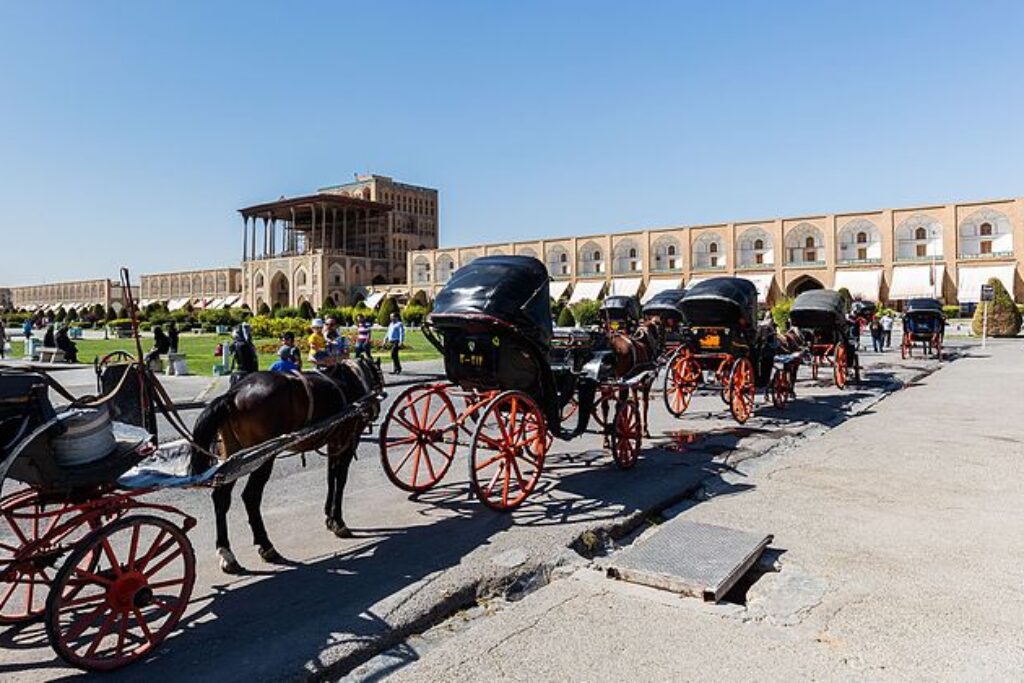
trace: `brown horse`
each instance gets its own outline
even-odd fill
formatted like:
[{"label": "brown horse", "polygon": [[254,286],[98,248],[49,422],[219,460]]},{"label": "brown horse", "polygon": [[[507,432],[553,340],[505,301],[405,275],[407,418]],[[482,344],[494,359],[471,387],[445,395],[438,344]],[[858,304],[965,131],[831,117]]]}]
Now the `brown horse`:
[{"label": "brown horse", "polygon": [[[369,421],[375,420],[380,409],[376,399],[382,392],[384,383],[379,361],[360,359],[341,361],[330,369],[300,373],[253,372],[247,375],[210,403],[199,416],[193,431],[192,470],[200,473],[213,465],[207,452],[214,452],[224,461],[244,449],[296,431],[340,413],[356,401],[371,397]],[[328,491],[324,509],[327,528],[340,538],[352,536],[342,517],[342,499],[350,464],[355,455],[359,437],[368,424],[366,416],[345,423],[323,436],[292,445],[288,450],[297,454],[326,447]],[[280,561],[281,557],[269,539],[260,509],[265,486],[271,474],[274,461],[273,457],[250,474],[242,495],[253,537],[260,556],[267,562]],[[230,549],[227,521],[234,481],[215,488],[212,494],[216,518],[216,543],[221,569],[228,574],[244,571]]]},{"label": "brown horse", "polygon": [[[648,319],[638,324],[632,333],[608,331],[608,341],[614,360],[613,365],[615,379],[626,379],[643,370],[653,368],[659,358],[662,335],[659,321]],[[645,383],[639,387],[639,396],[641,403],[640,415],[645,436],[650,436],[648,425],[648,418],[651,384]],[[601,423],[606,425],[608,418],[610,395],[603,395],[600,404],[602,415]]]}]

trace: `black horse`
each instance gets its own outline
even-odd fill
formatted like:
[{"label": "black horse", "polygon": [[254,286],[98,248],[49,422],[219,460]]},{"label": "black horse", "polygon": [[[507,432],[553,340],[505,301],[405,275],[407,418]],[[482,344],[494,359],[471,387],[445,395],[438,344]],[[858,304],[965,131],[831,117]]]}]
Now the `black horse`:
[{"label": "black horse", "polygon": [[[192,472],[203,472],[212,465],[209,451],[225,461],[241,450],[299,430],[308,425],[340,413],[353,403],[382,393],[384,383],[379,361],[359,359],[341,361],[329,369],[298,373],[253,372],[247,375],[210,403],[200,415],[193,431]],[[352,536],[342,517],[342,499],[350,464],[355,455],[360,435],[379,413],[379,401],[371,400],[371,415],[345,422],[326,435],[295,444],[288,450],[297,453],[325,448],[328,461],[327,496],[324,509],[327,528],[340,538]],[[274,562],[282,559],[268,537],[260,509],[264,488],[271,474],[274,461],[273,457],[250,474],[242,495],[255,545],[264,561]],[[229,574],[244,571],[231,551],[228,535],[227,518],[234,482],[215,488],[212,493],[216,517],[216,544],[222,570]]]}]

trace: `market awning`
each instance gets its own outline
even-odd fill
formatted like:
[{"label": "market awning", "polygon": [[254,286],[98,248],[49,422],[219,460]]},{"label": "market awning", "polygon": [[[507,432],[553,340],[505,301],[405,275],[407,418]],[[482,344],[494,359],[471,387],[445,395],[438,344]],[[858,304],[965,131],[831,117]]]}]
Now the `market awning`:
[{"label": "market awning", "polygon": [[241,295],[233,295],[226,298],[223,305],[224,308],[230,308],[238,304],[241,299]]},{"label": "market awning", "polygon": [[621,296],[636,296],[642,284],[642,278],[637,277],[635,278],[616,278],[611,280],[610,295]]},{"label": "market awning", "polygon": [[598,281],[581,281],[576,283],[568,303],[572,304],[587,300],[598,301],[605,287],[605,281],[600,280]]},{"label": "market awning", "polygon": [[209,304],[208,308],[214,310],[218,310],[222,308],[224,303],[224,298],[216,298]]},{"label": "market awning", "polygon": [[893,268],[892,280],[889,290],[888,299],[893,300],[904,300],[914,298],[941,297],[944,272],[944,264],[936,263],[933,270],[933,265],[897,266]]},{"label": "market awning", "polygon": [[570,280],[552,280],[549,285],[549,290],[550,298],[558,302],[564,295],[570,284]]},{"label": "market awning", "polygon": [[375,310],[384,298],[386,293],[383,290],[378,292],[373,292],[369,293],[364,301],[365,305],[372,310]]},{"label": "market awning", "polygon": [[675,277],[673,278],[652,278],[648,283],[641,301],[642,304],[646,303],[652,298],[659,293],[673,289],[680,289],[682,286],[682,277]]},{"label": "market awning", "polygon": [[873,302],[878,302],[882,275],[882,268],[866,270],[838,270],[836,274],[833,289],[837,291],[845,287],[853,298]]},{"label": "market awning", "polygon": [[774,279],[774,273],[749,273],[738,276],[753,283],[757,289],[758,295],[758,302],[763,304],[767,303],[769,293],[770,293]]},{"label": "market awning", "polygon": [[1014,290],[1015,265],[1011,264],[993,266],[959,266],[958,271],[958,291],[957,298],[960,303],[976,303],[980,301],[981,286],[988,283],[990,279],[995,278],[1000,281],[1012,297]]}]

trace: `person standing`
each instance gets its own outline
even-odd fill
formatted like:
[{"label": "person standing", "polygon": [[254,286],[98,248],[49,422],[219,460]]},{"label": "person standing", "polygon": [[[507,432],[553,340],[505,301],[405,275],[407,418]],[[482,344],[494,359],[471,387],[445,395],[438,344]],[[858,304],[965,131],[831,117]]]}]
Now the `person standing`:
[{"label": "person standing", "polygon": [[402,370],[399,354],[400,348],[404,342],[405,338],[405,333],[404,326],[398,314],[399,313],[391,313],[390,322],[386,334],[385,341],[390,347],[392,361],[393,365],[392,374],[401,374]]},{"label": "person standing", "polygon": [[883,344],[884,348],[891,348],[892,329],[895,321],[890,312],[886,311],[882,317],[880,322],[881,324],[883,336]]},{"label": "person standing", "polygon": [[873,348],[874,351],[879,353],[883,351],[883,347],[882,343],[883,337],[882,325],[877,316],[873,316],[869,324],[869,329],[872,340]]},{"label": "person standing", "polygon": [[25,339],[27,349],[28,340],[32,337],[33,329],[33,323],[32,319],[26,319],[23,324],[22,331]]},{"label": "person standing", "polygon": [[248,323],[242,323],[235,329],[234,338],[230,349],[232,357],[231,367],[233,371],[237,367],[239,373],[258,372],[258,354],[252,339],[251,328]]},{"label": "person standing", "polygon": [[179,331],[175,322],[171,321],[168,326],[167,333],[169,344],[169,352],[172,354],[177,354],[179,346]]},{"label": "person standing", "polygon": [[55,330],[53,324],[49,324],[46,329],[43,339],[43,347],[49,349],[56,348],[55,341]]},{"label": "person standing", "polygon": [[363,315],[358,315],[356,321],[355,354],[355,358],[364,357],[368,360],[372,359],[370,354],[371,348],[372,324]]}]

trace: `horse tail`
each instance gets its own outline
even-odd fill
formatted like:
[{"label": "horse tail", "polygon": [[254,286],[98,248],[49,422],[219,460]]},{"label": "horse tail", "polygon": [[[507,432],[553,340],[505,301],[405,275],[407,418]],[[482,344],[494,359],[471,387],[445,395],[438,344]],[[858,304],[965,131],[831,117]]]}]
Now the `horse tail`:
[{"label": "horse tail", "polygon": [[212,448],[218,436],[219,429],[229,415],[230,404],[232,396],[230,392],[215,398],[207,405],[198,418],[193,428],[191,452],[191,472],[195,474],[203,472],[215,464],[208,453]]}]

